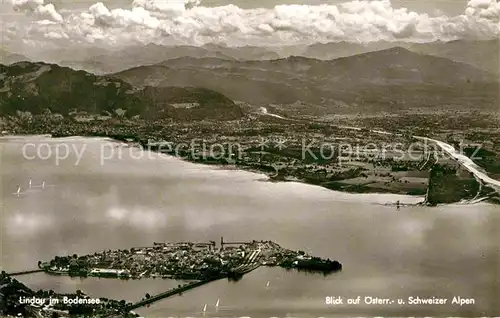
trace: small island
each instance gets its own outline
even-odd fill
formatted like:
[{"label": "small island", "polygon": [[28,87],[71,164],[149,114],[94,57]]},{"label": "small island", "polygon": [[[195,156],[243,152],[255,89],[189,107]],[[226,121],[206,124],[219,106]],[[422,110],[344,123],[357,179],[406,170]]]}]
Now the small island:
[{"label": "small island", "polygon": [[341,270],[342,266],[338,261],[326,260],[308,255],[302,251],[294,251],[286,249],[272,241],[224,242],[221,237],[220,248],[216,247],[215,241],[205,242],[154,243],[151,247],[137,247],[129,249],[103,251],[88,255],[57,256],[48,262],[39,262],[38,266],[49,274],[85,277],[90,276],[129,279],[154,278],[166,278],[170,279],[208,281],[222,278],[237,279],[243,275],[261,266],[277,266],[288,269],[294,269],[312,272],[318,272],[326,275]]}]

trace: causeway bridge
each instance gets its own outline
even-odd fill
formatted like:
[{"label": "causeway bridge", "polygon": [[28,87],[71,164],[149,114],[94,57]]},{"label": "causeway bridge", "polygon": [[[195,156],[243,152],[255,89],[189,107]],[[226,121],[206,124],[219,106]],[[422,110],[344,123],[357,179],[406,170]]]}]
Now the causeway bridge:
[{"label": "causeway bridge", "polygon": [[165,292],[149,297],[151,298],[144,299],[140,301],[133,304],[127,308],[130,311],[134,309],[139,308],[157,301],[166,298],[174,296],[181,293],[195,288],[211,282],[217,280],[223,279],[227,277],[221,277],[207,280],[193,282],[179,287],[174,288]]},{"label": "causeway bridge", "polygon": [[29,274],[41,272],[44,272],[44,270],[40,269],[32,269],[34,270],[16,271],[18,272],[6,273],[10,276],[16,276]]},{"label": "causeway bridge", "polygon": [[[226,276],[225,276],[189,283],[182,286],[171,289],[167,291],[150,297],[151,298],[144,299],[131,305],[126,309],[129,311],[136,309],[160,300],[162,299],[171,297],[201,286],[210,282],[227,278]],[[233,272],[242,275],[250,272],[256,269],[262,265],[257,261],[261,251],[259,250],[253,250],[250,254],[246,256],[242,264],[232,269]]]}]

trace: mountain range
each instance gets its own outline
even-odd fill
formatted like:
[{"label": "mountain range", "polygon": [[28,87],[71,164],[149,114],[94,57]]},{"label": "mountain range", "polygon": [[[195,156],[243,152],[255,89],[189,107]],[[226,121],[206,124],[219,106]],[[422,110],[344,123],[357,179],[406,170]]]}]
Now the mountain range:
[{"label": "mountain range", "polygon": [[441,41],[426,43],[390,42],[354,43],[342,42],[274,47],[257,47],[253,46],[229,47],[221,45],[209,44],[200,47],[192,46],[163,46],[154,44],[131,46],[113,51],[94,47],[53,49],[44,51],[28,56],[24,54],[14,54],[4,51],[0,52],[0,63],[7,64],[22,61],[41,61],[84,70],[97,74],[114,73],[134,67],[159,63],[166,60],[175,59],[183,57],[200,58],[216,58],[228,60],[259,60],[274,60],[294,56],[298,56],[323,60],[328,60],[397,47],[405,48],[413,52],[443,57],[459,62],[466,63],[496,74],[499,72],[500,41],[496,39],[487,41],[472,41],[460,40],[445,42]]},{"label": "mountain range", "polygon": [[414,52],[447,58],[455,61],[469,64],[492,73],[498,74],[499,70],[500,48],[500,42],[497,38],[493,40],[479,41],[472,41],[460,40],[445,42],[439,41],[427,43],[389,42],[376,42],[364,44],[342,42],[338,43],[315,44],[308,46],[300,52],[296,53],[301,56],[320,59],[327,60],[380,50],[382,50],[397,46],[407,49]]},{"label": "mountain range", "polygon": [[[135,67],[114,74],[98,75],[53,64],[38,62],[23,62],[0,66],[0,114],[13,114],[17,110],[39,113],[48,108],[54,113],[69,114],[74,110],[97,114],[123,114],[128,117],[139,116],[146,118],[168,117],[180,119],[240,119],[244,114],[238,105],[249,104],[256,108],[269,105],[287,114],[319,115],[345,113],[367,113],[383,111],[393,112],[420,109],[441,109],[461,110],[465,109],[498,110],[498,75],[468,64],[441,57],[413,52],[402,47],[396,47],[329,60],[325,60],[296,56],[265,60],[243,60],[212,49],[213,56],[207,57],[197,55],[200,51],[191,47],[180,47],[178,52],[184,52],[182,57],[174,58],[169,51],[162,53],[158,46],[145,47],[142,59],[153,60],[160,55],[163,62]],[[140,52],[130,49],[127,54],[134,56]]]},{"label": "mountain range", "polygon": [[[203,87],[218,91],[234,100],[259,105],[279,104],[284,105],[283,110],[310,114],[313,108],[321,113],[394,111],[412,108],[461,108],[492,109],[498,108],[498,79],[496,75],[466,64],[439,57],[415,53],[400,47],[388,49],[331,60],[321,60],[294,56],[275,60],[250,61],[227,60],[215,58],[194,58],[186,57],[165,61],[159,64],[137,67],[111,75],[137,86],[190,86]],[[304,107],[303,103],[315,106]]]}]

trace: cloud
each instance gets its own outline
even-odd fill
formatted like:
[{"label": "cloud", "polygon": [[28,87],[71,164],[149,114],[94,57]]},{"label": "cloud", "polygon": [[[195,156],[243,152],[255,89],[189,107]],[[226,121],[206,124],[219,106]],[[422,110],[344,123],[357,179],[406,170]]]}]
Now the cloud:
[{"label": "cloud", "polygon": [[27,12],[28,13],[33,14],[36,18],[41,19],[45,19],[50,20],[56,22],[62,22],[63,20],[62,16],[57,12],[53,4],[48,4],[44,5],[44,0],[12,0],[12,3],[14,10]]},{"label": "cloud", "polygon": [[500,15],[500,3],[495,0],[470,0],[467,7],[466,11],[466,15],[470,17],[477,16],[487,20],[496,21],[497,25],[499,23]]},{"label": "cloud", "polygon": [[46,26],[43,31],[33,30],[27,32],[33,36],[62,39],[76,43],[91,43],[105,45],[125,45],[135,42],[163,44],[184,44],[199,45],[210,43],[233,45],[266,45],[345,41],[353,42],[390,41],[414,41],[423,42],[441,40],[496,38],[500,35],[500,4],[495,0],[469,0],[463,14],[457,16],[433,15],[412,12],[405,8],[393,8],[390,0],[370,1],[353,1],[337,5],[279,5],[271,9],[242,9],[233,5],[217,7],[203,7],[199,0],[178,1],[174,0],[134,0],[130,7],[109,10],[102,2],[93,4],[83,12],[65,12],[63,17],[57,12],[52,4],[44,4],[43,0],[14,0],[15,8],[34,14],[35,19],[45,19],[59,23]]}]

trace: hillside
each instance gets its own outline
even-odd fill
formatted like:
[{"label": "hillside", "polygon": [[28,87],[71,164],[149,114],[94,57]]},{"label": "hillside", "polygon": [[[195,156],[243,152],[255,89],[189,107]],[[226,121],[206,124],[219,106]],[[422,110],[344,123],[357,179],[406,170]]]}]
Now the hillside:
[{"label": "hillside", "polygon": [[395,111],[413,108],[446,108],[459,109],[463,108],[492,109],[498,106],[498,82],[496,76],[467,64],[439,57],[415,53],[400,47],[361,54],[329,61],[294,56],[282,59],[259,61],[247,61],[225,60],[214,58],[195,59],[187,57],[165,61],[159,64],[134,68],[112,75],[138,86],[170,86],[174,85],[203,87],[220,92],[232,99],[258,105],[279,104],[285,109],[307,113],[367,112],[385,110]]},{"label": "hillside", "polygon": [[82,71],[76,71],[72,69],[51,64],[41,63],[21,62],[8,66],[0,65],[0,115],[13,115],[20,111],[28,111],[34,114],[45,112],[59,113],[65,116],[76,113],[132,117],[138,115],[143,118],[154,118],[169,117],[179,119],[234,119],[239,118],[244,115],[240,108],[224,95],[207,89],[188,87],[184,88],[174,87],[143,87],[139,89],[119,79],[102,76],[98,76]]},{"label": "hillside", "polygon": [[411,50],[415,52],[443,57],[456,61],[466,63],[498,75],[500,71],[500,42],[499,38],[494,40],[484,41],[468,41],[460,40],[448,42],[438,42],[418,44],[417,43],[406,46]]},{"label": "hillside", "polygon": [[444,58],[415,53],[401,47],[395,47],[389,49],[360,54],[349,57],[339,58],[328,63],[330,67],[330,72],[335,73],[334,77],[343,82],[350,81],[355,85],[362,83],[368,83],[394,85],[410,83],[422,83],[440,85],[449,85],[467,81],[482,82],[487,82],[496,80],[495,76],[464,63],[457,62]]},{"label": "hillside", "polygon": [[459,40],[446,42],[440,41],[425,43],[387,42],[360,43],[338,42],[312,44],[306,47],[302,50],[296,50],[295,54],[305,57],[326,60],[330,60],[379,50],[383,50],[398,46],[409,50],[418,53],[431,55],[450,59],[454,61],[466,63],[486,71],[497,74],[499,73],[500,45],[500,40],[494,39],[495,40],[475,41]]}]

